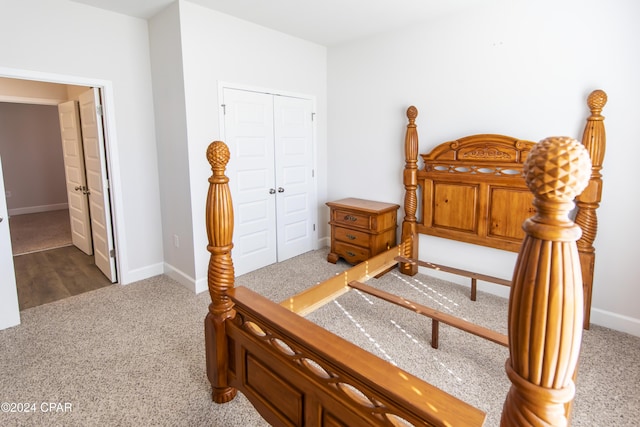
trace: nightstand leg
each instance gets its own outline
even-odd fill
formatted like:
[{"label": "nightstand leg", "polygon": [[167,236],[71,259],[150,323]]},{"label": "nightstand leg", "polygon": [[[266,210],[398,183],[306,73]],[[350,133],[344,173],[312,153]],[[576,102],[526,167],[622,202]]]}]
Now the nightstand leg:
[{"label": "nightstand leg", "polygon": [[339,256],[335,253],[331,253],[333,252],[329,253],[327,257],[327,261],[331,263],[336,264],[336,263],[339,258]]}]

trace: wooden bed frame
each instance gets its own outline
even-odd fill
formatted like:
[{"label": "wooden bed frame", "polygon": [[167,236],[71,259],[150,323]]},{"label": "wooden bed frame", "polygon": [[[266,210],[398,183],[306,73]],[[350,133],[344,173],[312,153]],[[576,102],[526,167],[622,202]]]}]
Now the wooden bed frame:
[{"label": "wooden bed frame", "polygon": [[[399,304],[403,300],[361,283],[398,264],[402,273],[415,274],[418,268],[418,233],[442,233],[444,228],[454,234],[445,237],[481,244],[490,239],[490,246],[519,251],[509,299],[508,339],[496,333],[494,341],[510,347],[505,367],[512,384],[502,412],[502,425],[568,425],[570,405],[575,392],[573,379],[578,358],[583,324],[583,279],[592,281],[596,210],[600,199],[601,181],[599,172],[604,152],[604,131],[600,112],[607,98],[603,91],[595,91],[589,98],[591,113],[582,144],[567,137],[548,138],[537,144],[493,135],[466,138],[439,146],[424,157],[425,170],[417,170],[418,143],[415,122],[417,111],[413,106],[408,111],[404,181],[406,192],[401,244],[278,304],[242,287],[235,288],[232,258],[233,208],[225,170],[230,154],[225,144],[217,140],[208,147],[207,157],[212,167],[206,213],[209,259],[208,284],[212,302],[204,322],[208,377],[212,385],[212,399],[218,403],[229,402],[240,389],[267,422],[276,426],[402,426],[482,426],[486,414],[301,317],[354,287]],[[435,336],[441,321],[492,340],[491,332],[433,310],[423,314],[433,318]],[[475,202],[473,214],[450,207],[462,198]],[[524,220],[521,237],[513,219],[500,210],[513,210],[516,201],[518,219]],[[569,216],[575,198],[579,210],[574,223]],[[488,277],[457,270],[477,281]],[[418,204],[417,186],[422,186],[425,199]],[[455,175],[466,176],[458,185],[449,177]],[[423,220],[416,219],[418,205],[423,209]],[[478,162],[490,154],[495,157],[492,162]],[[531,210],[526,202],[532,198],[535,209]],[[587,224],[594,227],[581,233]],[[413,305],[414,311],[426,311]]]}]

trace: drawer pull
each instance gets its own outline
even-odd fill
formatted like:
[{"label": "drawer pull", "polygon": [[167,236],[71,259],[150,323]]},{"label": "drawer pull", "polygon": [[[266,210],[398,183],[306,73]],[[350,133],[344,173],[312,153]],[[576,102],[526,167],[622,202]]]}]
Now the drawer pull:
[{"label": "drawer pull", "polygon": [[353,222],[357,221],[357,217],[356,217],[352,215],[345,215],[344,220],[348,221],[352,221]]},{"label": "drawer pull", "polygon": [[347,250],[346,254],[351,257],[355,257],[356,255],[355,253],[348,251]]},{"label": "drawer pull", "polygon": [[355,240],[356,238],[356,236],[349,234],[347,234],[346,237],[351,240]]}]

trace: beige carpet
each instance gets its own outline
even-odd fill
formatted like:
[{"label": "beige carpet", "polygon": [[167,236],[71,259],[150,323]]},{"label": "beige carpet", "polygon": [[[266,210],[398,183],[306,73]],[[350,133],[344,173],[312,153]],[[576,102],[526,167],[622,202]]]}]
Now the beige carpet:
[{"label": "beige carpet", "polygon": [[[0,426],[154,426],[263,427],[267,426],[241,394],[229,404],[219,405],[210,401],[211,387],[206,379],[203,322],[210,299],[208,294],[195,295],[166,276],[158,276],[127,286],[111,286],[20,312],[22,325],[0,332],[0,402],[33,402],[35,413],[0,412]],[[486,427],[498,427],[501,408],[509,383],[503,368],[508,351],[497,345],[446,327],[441,328],[439,350],[429,347],[430,321],[411,312],[354,292],[348,293],[309,316],[311,320],[361,345],[368,350],[487,412]],[[640,338],[596,326],[584,334],[572,427],[636,427],[640,418]],[[419,274],[411,278],[392,272],[369,283],[398,293],[503,332],[506,319],[506,300],[479,292],[479,302],[469,302],[468,289]],[[323,249],[238,277],[237,282],[277,301],[347,267],[341,260],[336,265],[325,262],[328,250]],[[48,410],[50,402],[55,405],[56,412]]]},{"label": "beige carpet", "polygon": [[68,209],[58,210],[31,214],[15,215],[10,217],[9,222],[12,246],[14,256],[51,249],[72,245],[69,215]]}]

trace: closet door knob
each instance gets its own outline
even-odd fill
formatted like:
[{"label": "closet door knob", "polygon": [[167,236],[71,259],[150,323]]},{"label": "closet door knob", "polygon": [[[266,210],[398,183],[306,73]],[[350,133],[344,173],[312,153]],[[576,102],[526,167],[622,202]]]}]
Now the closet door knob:
[{"label": "closet door knob", "polygon": [[281,193],[285,191],[284,188],[280,187],[278,189],[279,194],[280,193]]},{"label": "closet door knob", "polygon": [[277,191],[273,188],[272,187],[269,191],[269,194],[275,194],[276,192]]},{"label": "closet door knob", "polygon": [[0,224],[3,220],[3,217],[0,217]]},{"label": "closet door knob", "polygon": [[76,191],[80,191],[84,194],[87,195],[91,194],[86,186],[77,186],[73,189]]}]

